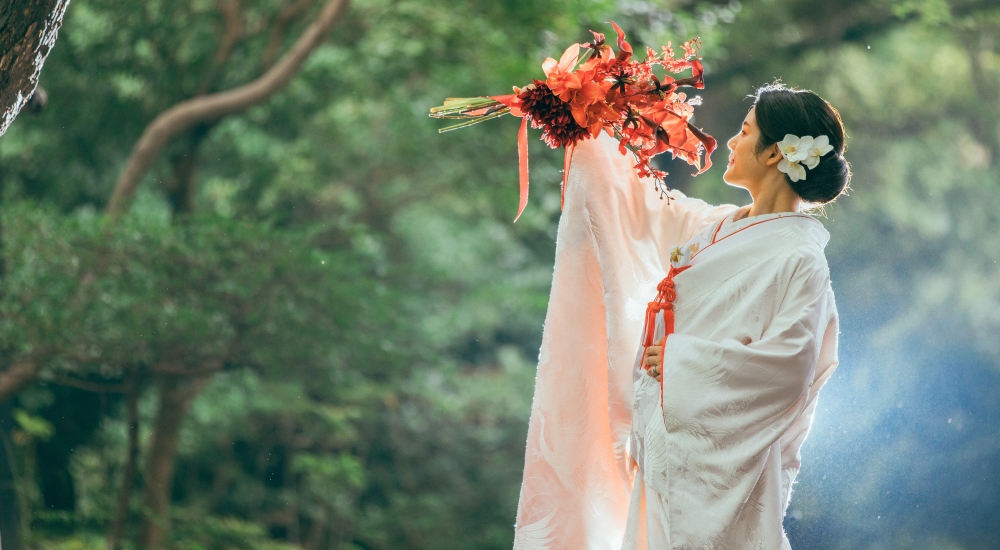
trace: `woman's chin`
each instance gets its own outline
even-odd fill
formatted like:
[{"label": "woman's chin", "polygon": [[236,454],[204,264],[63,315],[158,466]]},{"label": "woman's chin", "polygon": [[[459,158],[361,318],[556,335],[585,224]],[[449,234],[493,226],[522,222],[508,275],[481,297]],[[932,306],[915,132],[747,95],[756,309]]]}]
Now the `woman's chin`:
[{"label": "woman's chin", "polygon": [[723,179],[725,183],[731,186],[740,188],[744,188],[746,187],[734,178],[732,172],[731,167],[728,167],[726,171],[723,175]]}]

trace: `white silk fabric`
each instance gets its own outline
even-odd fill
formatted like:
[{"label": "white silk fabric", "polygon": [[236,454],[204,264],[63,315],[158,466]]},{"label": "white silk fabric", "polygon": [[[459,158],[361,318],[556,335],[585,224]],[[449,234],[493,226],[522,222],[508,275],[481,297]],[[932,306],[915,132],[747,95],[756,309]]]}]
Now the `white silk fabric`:
[{"label": "white silk fabric", "polygon": [[[673,190],[668,205],[649,181],[637,179],[629,158],[619,154],[616,141],[604,136],[577,145],[558,231],[555,268],[539,359],[515,532],[514,550],[788,549],[781,522],[799,464],[799,452],[815,410],[817,393],[837,365],[837,317],[823,249],[829,235],[818,221],[799,214],[760,216],[732,222],[735,205],[713,206]],[[646,307],[668,269],[671,248],[691,242],[701,245],[691,268],[676,276],[675,331],[666,341],[662,409],[659,384],[639,368],[641,334]],[[656,339],[663,335],[662,314],[657,317]]]}]

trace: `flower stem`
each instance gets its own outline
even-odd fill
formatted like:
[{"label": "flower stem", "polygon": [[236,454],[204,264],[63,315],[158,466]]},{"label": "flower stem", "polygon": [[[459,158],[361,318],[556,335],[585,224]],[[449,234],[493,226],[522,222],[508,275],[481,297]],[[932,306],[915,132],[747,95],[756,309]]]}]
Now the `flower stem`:
[{"label": "flower stem", "polygon": [[445,127],[438,130],[439,133],[443,133],[449,131],[477,124],[481,122],[499,117],[509,113],[511,109],[504,107],[503,109],[484,115],[473,117],[460,117],[456,116],[450,117],[436,117],[439,118],[466,118],[468,119],[460,123]]}]

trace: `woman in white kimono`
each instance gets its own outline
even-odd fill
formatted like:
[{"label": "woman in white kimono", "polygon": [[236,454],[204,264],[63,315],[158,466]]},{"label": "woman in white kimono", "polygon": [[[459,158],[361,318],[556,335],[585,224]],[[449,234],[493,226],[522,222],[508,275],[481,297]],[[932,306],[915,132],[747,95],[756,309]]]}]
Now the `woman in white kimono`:
[{"label": "woman in white kimono", "polygon": [[789,549],[781,523],[800,464],[799,452],[815,412],[817,393],[837,366],[837,316],[823,249],[830,236],[818,220],[799,212],[801,204],[827,204],[843,192],[850,177],[843,155],[845,135],[838,112],[816,94],[772,85],[761,88],[739,134],[729,140],[730,157],[724,178],[729,184],[747,189],[754,200],[748,207],[712,206],[672,190],[669,204],[636,177],[630,163],[609,137],[580,143],[575,154],[558,233],[555,272],[539,360],[516,528],[515,549]]}]

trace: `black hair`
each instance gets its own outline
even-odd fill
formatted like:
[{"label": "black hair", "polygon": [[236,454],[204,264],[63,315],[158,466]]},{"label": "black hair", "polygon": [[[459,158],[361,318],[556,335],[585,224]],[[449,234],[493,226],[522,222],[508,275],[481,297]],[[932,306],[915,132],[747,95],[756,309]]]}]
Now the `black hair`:
[{"label": "black hair", "polygon": [[756,147],[758,155],[773,144],[783,140],[786,134],[798,136],[828,136],[832,151],[822,156],[818,165],[811,169],[807,169],[807,178],[792,183],[786,174],[786,180],[797,195],[804,201],[818,205],[828,204],[846,191],[851,176],[850,167],[843,155],[845,148],[845,131],[839,112],[825,100],[812,91],[792,89],[779,82],[757,88],[754,99],[756,121],[760,131],[760,137]]}]

